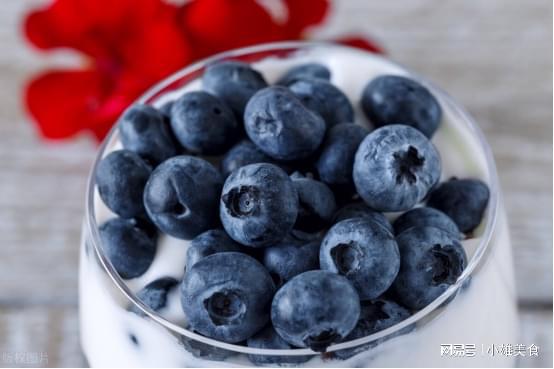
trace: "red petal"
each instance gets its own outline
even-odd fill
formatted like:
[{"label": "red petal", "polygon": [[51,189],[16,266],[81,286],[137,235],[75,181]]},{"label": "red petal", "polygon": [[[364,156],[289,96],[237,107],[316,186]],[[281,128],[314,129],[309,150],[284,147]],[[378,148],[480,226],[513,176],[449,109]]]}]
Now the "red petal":
[{"label": "red petal", "polygon": [[285,3],[288,9],[288,19],[286,24],[287,32],[287,37],[291,39],[298,38],[301,36],[303,31],[308,27],[322,22],[328,13],[330,7],[328,0],[284,0]]},{"label": "red petal", "polygon": [[335,42],[362,49],[376,53],[385,54],[385,51],[383,47],[372,40],[365,38],[357,36],[347,36],[336,39]]},{"label": "red petal", "polygon": [[97,111],[106,98],[106,91],[109,91],[109,83],[104,76],[93,70],[83,71],[51,71],[43,74],[30,82],[27,87],[25,99],[30,113],[34,117],[43,136],[54,139],[64,138],[73,135],[79,131],[86,128],[94,130],[98,124],[97,117]]},{"label": "red petal", "polygon": [[202,57],[220,51],[259,43],[283,39],[287,36],[283,33],[283,29],[276,24],[270,14],[254,0],[204,0],[190,2],[185,5],[182,18],[184,27],[195,48],[195,57]]}]

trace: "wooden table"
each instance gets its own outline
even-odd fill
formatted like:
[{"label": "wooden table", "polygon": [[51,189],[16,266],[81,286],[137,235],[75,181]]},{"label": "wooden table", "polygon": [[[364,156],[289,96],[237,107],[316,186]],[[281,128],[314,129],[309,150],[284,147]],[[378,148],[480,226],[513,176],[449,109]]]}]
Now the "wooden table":
[{"label": "wooden table", "polygon": [[[552,366],[552,44],[552,3],[547,0],[430,1],[343,1],[339,3],[322,36],[348,31],[368,32],[385,45],[391,56],[441,85],[472,112],[485,132],[496,157],[511,227],[522,327],[521,343],[535,343],[541,347],[541,355],[537,361],[520,361],[521,366]],[[0,353],[47,352],[48,366],[78,366],[84,364],[78,341],[77,276],[80,229],[84,205],[85,182],[95,151],[95,144],[85,137],[66,143],[46,143],[38,139],[32,125],[21,111],[22,84],[31,74],[51,65],[76,59],[67,55],[46,58],[26,48],[18,31],[21,15],[38,1],[3,0],[0,21],[0,198]],[[9,364],[0,355],[0,366]]]}]

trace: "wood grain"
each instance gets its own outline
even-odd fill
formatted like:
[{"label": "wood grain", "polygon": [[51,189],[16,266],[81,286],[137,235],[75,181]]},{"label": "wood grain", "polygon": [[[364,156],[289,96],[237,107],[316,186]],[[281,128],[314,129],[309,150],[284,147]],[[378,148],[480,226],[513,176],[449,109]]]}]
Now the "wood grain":
[{"label": "wood grain", "polygon": [[[521,366],[552,366],[552,30],[552,2],[546,0],[504,1],[455,0],[451,1],[421,0],[377,1],[350,0],[335,2],[335,10],[325,30],[315,33],[319,37],[355,32],[371,34],[385,46],[390,56],[440,85],[469,109],[485,132],[495,155],[510,222],[519,299],[521,303],[522,343],[539,343],[544,349],[538,362],[520,361]],[[77,58],[66,51],[56,56],[45,56],[26,47],[19,31],[21,15],[40,0],[3,0],[0,16],[0,185],[0,353],[10,351],[48,351],[48,366],[82,366],[84,362],[78,345],[77,292],[77,260],[86,178],[94,156],[95,144],[85,136],[64,144],[42,142],[21,109],[22,87],[27,78],[48,66],[75,65]]]}]

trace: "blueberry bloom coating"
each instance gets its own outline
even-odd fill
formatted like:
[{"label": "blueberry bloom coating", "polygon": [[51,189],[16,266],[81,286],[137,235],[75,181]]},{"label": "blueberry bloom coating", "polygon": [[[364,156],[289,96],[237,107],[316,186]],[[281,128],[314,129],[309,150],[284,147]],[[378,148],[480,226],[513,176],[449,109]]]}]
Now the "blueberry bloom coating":
[{"label": "blueberry bloom coating", "polygon": [[366,218],[377,223],[382,226],[392,234],[394,233],[393,227],[385,216],[381,213],[371,209],[365,203],[359,202],[355,202],[347,205],[338,210],[334,216],[333,223],[337,223],[343,220],[353,218]]},{"label": "blueberry bloom coating", "polygon": [[148,215],[155,225],[163,232],[175,237],[185,239],[192,239],[202,232],[212,228],[217,221],[218,200],[222,184],[222,179],[218,170],[205,160],[190,156],[176,156],[160,164],[152,173],[146,185],[144,192],[144,202]]},{"label": "blueberry bloom coating", "polygon": [[248,255],[236,252],[224,252],[207,256],[196,263],[185,275],[181,285],[181,300],[183,309],[192,329],[206,336],[229,343],[235,343],[245,340],[265,326],[269,319],[269,308],[275,287],[269,274],[260,263]]},{"label": "blueberry bloom coating", "polygon": [[153,164],[157,164],[171,157],[179,154],[180,148],[166,119],[166,116],[160,111],[151,106],[139,104],[135,104],[126,111],[118,123],[119,137],[124,148],[134,152]]},{"label": "blueberry bloom coating", "polygon": [[[171,277],[162,277],[151,282],[141,289],[137,294],[138,299],[154,311],[158,311],[162,309],[166,306],[168,292],[178,285],[178,281]],[[142,310],[135,306],[133,306],[130,310],[137,314],[143,316],[145,315]]]},{"label": "blueberry bloom coating", "polygon": [[331,73],[329,69],[325,66],[319,63],[306,63],[294,67],[287,71],[276,83],[278,85],[288,86],[300,79],[321,79],[327,81],[329,81],[331,77]]},{"label": "blueberry bloom coating", "polygon": [[430,138],[437,129],[440,123],[442,115],[442,110],[439,103],[426,87],[412,79],[402,76],[384,75],[373,79],[365,88],[362,94],[361,103],[363,109],[369,119],[378,127],[390,124],[406,124],[421,131],[424,135]]},{"label": "blueberry bloom coating", "polygon": [[222,99],[233,111],[238,119],[243,117],[244,109],[249,99],[259,90],[266,87],[267,83],[261,73],[260,73],[247,64],[242,62],[234,61],[225,61],[214,64],[208,66],[202,78],[202,84],[205,90],[208,91]]},{"label": "blueberry bloom coating", "polygon": [[274,163],[274,160],[265,154],[253,143],[249,140],[245,139],[235,145],[226,153],[221,162],[221,170],[224,177],[227,177],[232,171],[248,164],[263,163]]},{"label": "blueberry bloom coating", "polygon": [[454,221],[462,232],[468,233],[474,230],[481,222],[489,200],[490,194],[489,188],[483,181],[476,179],[459,179],[453,178],[448,181],[441,184],[431,192],[427,205],[442,211]]},{"label": "blueberry bloom coating", "polygon": [[236,241],[246,246],[263,247],[273,244],[284,238],[291,230],[296,220],[298,212],[298,196],[291,180],[285,172],[274,164],[260,163],[241,167],[230,174],[224,184],[220,202],[220,215],[221,221],[227,233]]},{"label": "blueberry bloom coating", "polygon": [[439,296],[450,286],[455,283],[466,267],[467,259],[465,252],[458,239],[454,237],[448,232],[438,228],[430,227],[412,227],[401,233],[397,238],[401,256],[401,264],[399,273],[393,285],[393,289],[399,302],[412,309],[420,309],[426,306]]},{"label": "blueberry bloom coating", "polygon": [[461,236],[460,232],[455,222],[447,215],[441,211],[430,207],[419,207],[408,211],[403,214],[396,219],[393,224],[395,233],[399,234],[412,227],[422,227],[429,226],[445,230],[450,233],[455,237],[459,239]]},{"label": "blueberry bloom coating", "polygon": [[244,116],[245,128],[248,136],[262,151],[274,159],[283,160],[296,160],[306,158],[316,150],[323,140],[326,128],[323,118],[305,107],[303,103],[287,88],[278,86],[272,86],[258,91],[249,101],[246,107]]},{"label": "blueberry bloom coating", "polygon": [[[411,314],[409,310],[391,300],[381,298],[362,302],[360,317],[356,326],[352,332],[346,337],[344,341],[349,341],[368,336],[390,327],[408,318]],[[333,353],[335,357],[345,360],[360,353],[364,352],[388,339],[407,333],[413,330],[414,326],[410,325],[395,333],[376,340],[364,345],[360,345],[356,347],[337,351]]]},{"label": "blueberry bloom coating", "polygon": [[197,262],[203,258],[210,255],[221,252],[228,252],[233,251],[240,252],[241,248],[240,245],[230,238],[224,230],[220,229],[213,229],[202,233],[195,237],[191,242],[186,254],[186,270],[188,270]]},{"label": "blueberry bloom coating", "polygon": [[406,125],[387,125],[372,132],[363,140],[358,149],[355,158],[353,174],[354,182],[358,193],[371,208],[381,211],[400,211],[409,209],[424,199],[430,190],[439,181],[441,170],[441,164],[439,154],[433,144],[419,131]]},{"label": "blueberry bloom coating", "polygon": [[206,92],[200,91],[186,93],[173,103],[171,111],[171,125],[176,136],[180,143],[191,152],[212,155],[222,154],[238,139],[239,125],[235,118],[231,109],[218,98]]},{"label": "blueberry bloom coating", "polygon": [[129,218],[146,215],[142,200],[143,192],[147,181],[152,171],[151,167],[137,154],[128,150],[118,150],[110,153],[100,161],[97,167],[95,175],[98,190],[100,197],[108,208],[120,216],[125,218]]},{"label": "blueberry bloom coating", "polygon": [[108,258],[119,275],[124,279],[130,279],[138,277],[146,272],[154,259],[157,247],[157,237],[146,227],[139,221],[135,219],[131,219],[113,218],[100,226],[99,230],[102,246]]},{"label": "blueberry bloom coating", "polygon": [[320,240],[304,241],[299,240],[289,236],[275,245],[270,246],[264,249],[263,260],[264,265],[272,277],[277,287],[279,287],[295,276],[306,271],[319,269],[319,256]]},{"label": "blueberry bloom coating", "polygon": [[325,228],[332,218],[336,209],[336,204],[333,192],[323,183],[307,177],[297,177],[291,176],[295,189],[298,194],[299,206],[298,215],[295,226],[295,229],[308,232],[315,232]]},{"label": "blueberry bloom coating", "polygon": [[350,218],[342,221],[334,225],[327,233],[321,245],[320,254],[320,265],[322,269],[343,275],[350,280],[358,292],[361,300],[375,299],[390,287],[397,275],[400,264],[400,256],[397,243],[390,232],[378,224],[366,218]]},{"label": "blueberry bloom coating", "polygon": [[289,86],[290,90],[301,100],[303,104],[311,110],[319,114],[325,121],[328,128],[340,123],[350,122],[354,122],[354,110],[347,96],[342,91],[332,84],[322,79],[300,79]]},{"label": "blueberry bloom coating", "polygon": [[305,272],[293,278],[277,291],[273,299],[271,310],[271,319],[276,332],[286,341],[292,345],[300,347],[308,347],[315,351],[324,351],[329,345],[340,341],[350,333],[357,323],[360,313],[360,302],[355,289],[346,278],[337,274],[322,270],[314,270]]},{"label": "blueberry bloom coating", "polygon": [[[269,324],[262,330],[247,340],[248,347],[264,349],[281,349],[286,350],[294,348],[279,336],[275,331],[273,327]],[[263,365],[300,364],[309,360],[311,356],[278,356],[264,355],[248,354],[248,359],[254,364],[259,366]]]},{"label": "blueberry bloom coating", "polygon": [[321,180],[330,185],[349,186],[353,186],[352,173],[355,155],[360,144],[370,131],[359,125],[351,123],[341,123],[336,125],[329,130],[322,146],[322,150],[315,164],[318,173]]}]

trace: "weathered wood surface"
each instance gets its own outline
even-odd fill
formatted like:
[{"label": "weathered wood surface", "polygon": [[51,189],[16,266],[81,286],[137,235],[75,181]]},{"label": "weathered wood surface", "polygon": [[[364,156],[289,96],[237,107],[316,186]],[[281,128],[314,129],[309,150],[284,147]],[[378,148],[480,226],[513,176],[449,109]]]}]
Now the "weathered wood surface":
[{"label": "weathered wood surface", "polygon": [[[383,43],[393,58],[426,76],[448,91],[471,111],[485,132],[495,154],[511,226],[518,291],[521,304],[522,342],[540,344],[544,348],[538,362],[520,362],[525,366],[552,366],[552,33],[552,2],[547,0],[511,1],[445,1],[422,0],[380,1],[350,0],[337,2],[336,10],[322,36],[353,31],[367,32]],[[24,80],[48,65],[60,65],[76,59],[69,56],[44,58],[25,47],[18,31],[21,15],[27,8],[41,1],[3,0],[0,17],[0,209],[0,353],[22,351],[39,352],[48,351],[48,366],[78,366],[84,363],[78,344],[77,307],[77,261],[86,177],[94,155],[95,144],[84,137],[70,143],[48,144],[40,141],[21,110],[20,97]]]}]

